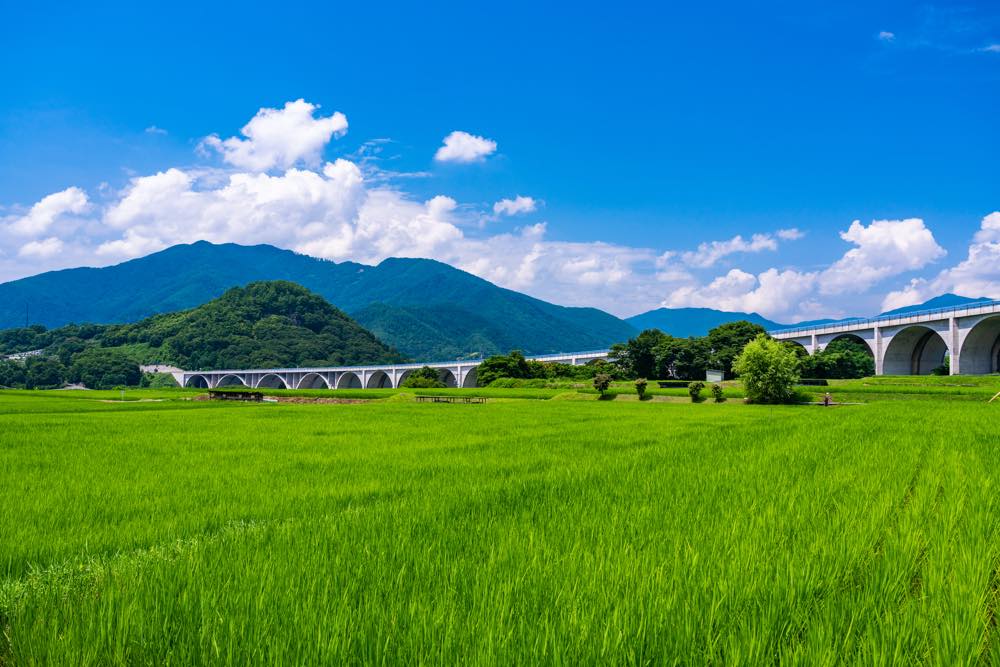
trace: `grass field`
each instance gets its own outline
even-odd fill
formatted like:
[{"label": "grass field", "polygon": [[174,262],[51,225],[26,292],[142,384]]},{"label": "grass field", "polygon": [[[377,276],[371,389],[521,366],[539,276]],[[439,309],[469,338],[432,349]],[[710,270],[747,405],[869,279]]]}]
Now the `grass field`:
[{"label": "grass field", "polygon": [[191,401],[194,391],[128,391],[124,404],[115,392],[0,392],[0,664],[608,664],[835,664],[1000,664],[1000,401],[987,404],[1000,378],[921,381],[885,378],[836,384],[830,393],[871,402],[836,408],[610,400],[519,400],[561,397],[557,390],[478,390],[496,400],[483,405],[416,404],[391,391],[369,403],[349,405],[241,404]]}]

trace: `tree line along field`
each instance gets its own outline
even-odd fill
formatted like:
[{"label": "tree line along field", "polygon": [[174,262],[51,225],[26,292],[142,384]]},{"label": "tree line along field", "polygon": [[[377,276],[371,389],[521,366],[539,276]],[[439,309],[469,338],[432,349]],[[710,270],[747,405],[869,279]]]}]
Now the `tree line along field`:
[{"label": "tree line along field", "polygon": [[485,405],[416,404],[407,392],[382,392],[376,399],[353,405],[243,404],[187,400],[193,391],[131,391],[121,403],[116,392],[0,392],[0,664],[326,664],[330,663],[535,664],[763,664],[1000,664],[1000,550],[998,404],[985,402],[1000,388],[995,378],[890,378],[834,384],[832,392],[870,402],[835,408],[743,405],[739,400],[693,404],[666,390],[655,401],[611,400],[559,389],[478,390],[492,399]]}]

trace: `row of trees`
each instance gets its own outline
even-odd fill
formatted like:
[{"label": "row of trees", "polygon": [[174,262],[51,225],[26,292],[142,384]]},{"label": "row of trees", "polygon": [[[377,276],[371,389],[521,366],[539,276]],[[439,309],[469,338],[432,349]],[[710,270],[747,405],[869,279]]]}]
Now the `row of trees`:
[{"label": "row of trees", "polygon": [[[692,380],[704,379],[707,369],[722,370],[727,380],[739,375],[733,364],[748,343],[765,334],[763,327],[747,321],[737,321],[714,328],[704,337],[677,338],[656,329],[647,329],[625,343],[612,345],[610,359],[620,377]],[[821,379],[858,378],[874,375],[874,360],[865,343],[843,337],[831,343],[823,350],[810,356],[802,346],[792,343],[778,343],[788,348],[797,359],[801,377]]]},{"label": "row of trees", "polygon": [[133,361],[120,351],[102,348],[87,348],[69,357],[67,364],[57,355],[31,357],[23,361],[0,360],[0,387],[34,389],[58,388],[68,383],[79,383],[94,389],[108,389],[120,386],[139,386],[145,381],[138,364]]},{"label": "row of trees", "polygon": [[477,369],[477,381],[480,386],[487,386],[499,379],[532,380],[570,380],[587,381],[593,379],[598,373],[607,373],[616,377],[621,377],[619,370],[608,363],[601,360],[585,365],[576,365],[544,362],[526,359],[522,352],[515,350],[506,355],[496,355],[488,358],[481,362]]}]

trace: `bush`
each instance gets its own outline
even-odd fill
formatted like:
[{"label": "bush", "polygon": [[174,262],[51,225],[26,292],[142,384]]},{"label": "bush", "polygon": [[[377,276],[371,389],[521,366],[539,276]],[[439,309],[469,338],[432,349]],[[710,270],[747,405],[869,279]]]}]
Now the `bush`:
[{"label": "bush", "polygon": [[647,384],[647,380],[644,378],[639,378],[635,380],[634,384],[640,401],[644,400],[646,392]]},{"label": "bush", "polygon": [[716,383],[711,386],[711,392],[714,398],[715,402],[720,403],[725,400],[724,393],[722,386]]},{"label": "bush", "polygon": [[175,388],[179,386],[174,377],[168,373],[147,373],[143,375],[142,386],[153,388]]},{"label": "bush", "polygon": [[705,387],[705,383],[700,381],[695,381],[688,384],[688,389],[692,402],[698,402],[702,400],[701,393]]},{"label": "bush", "polygon": [[439,372],[436,369],[425,366],[411,372],[405,379],[400,386],[404,388],[443,388],[447,385],[441,381]]},{"label": "bush", "polygon": [[733,368],[742,381],[748,402],[757,403],[784,403],[791,402],[795,399],[794,386],[799,379],[800,362],[795,352],[782,343],[762,334],[747,344],[734,363]]},{"label": "bush", "polygon": [[599,391],[602,397],[610,386],[611,382],[611,376],[607,374],[602,373],[595,376],[593,382],[594,388]]}]

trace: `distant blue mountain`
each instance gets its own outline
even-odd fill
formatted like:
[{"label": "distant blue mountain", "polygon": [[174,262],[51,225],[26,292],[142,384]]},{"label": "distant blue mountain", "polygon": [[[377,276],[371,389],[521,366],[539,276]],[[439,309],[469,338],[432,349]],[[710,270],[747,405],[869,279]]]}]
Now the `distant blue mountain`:
[{"label": "distant blue mountain", "polygon": [[748,313],[724,311],[706,308],[660,308],[625,319],[625,321],[640,330],[655,328],[676,337],[703,336],[711,329],[723,324],[739,320],[746,320],[760,325],[769,330],[787,326],[767,319],[757,313]]},{"label": "distant blue mountain", "polygon": [[986,297],[973,298],[957,295],[950,293],[946,293],[919,304],[898,308],[881,313],[881,315],[895,315],[904,314],[912,312],[942,308],[949,308],[983,302],[988,302],[992,300]]}]

